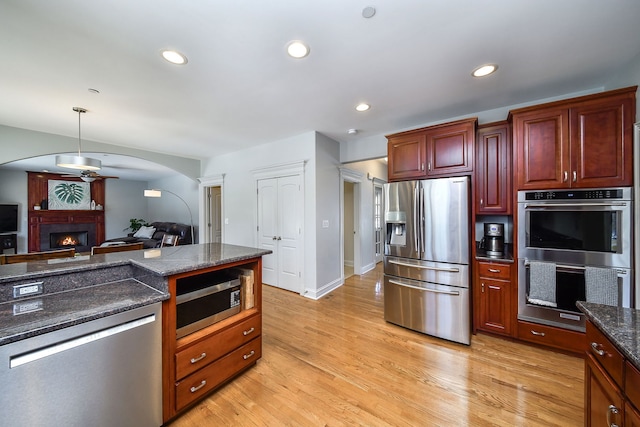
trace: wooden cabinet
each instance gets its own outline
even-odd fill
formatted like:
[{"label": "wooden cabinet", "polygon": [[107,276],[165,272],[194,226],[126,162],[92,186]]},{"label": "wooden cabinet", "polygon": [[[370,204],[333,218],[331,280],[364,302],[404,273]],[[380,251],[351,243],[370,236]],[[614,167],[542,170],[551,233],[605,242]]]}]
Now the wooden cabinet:
[{"label": "wooden cabinet", "polygon": [[[234,262],[206,269],[170,276],[168,282],[171,298],[163,303],[163,422],[167,422],[220,386],[254,364],[262,355],[262,318],[261,314],[262,276],[262,258],[256,258],[248,260]],[[182,283],[189,283],[194,277],[220,273],[223,269],[227,273],[235,275],[241,271],[247,278],[253,276],[252,280],[242,280],[241,300],[242,308],[238,313],[177,339],[176,329],[177,321],[176,296]],[[252,286],[253,292],[245,286]]]},{"label": "wooden cabinet", "polygon": [[638,409],[640,402],[640,373],[601,331],[588,321],[586,331],[587,338],[585,348],[586,353],[585,364],[585,425],[589,427],[616,425],[620,427],[640,426],[640,413]]},{"label": "wooden cabinet", "polygon": [[637,86],[614,91],[520,109],[512,111],[516,184],[519,190],[532,189],[589,188],[613,186],[628,186],[633,184],[632,158],[633,138],[633,123],[635,119],[635,94]]},{"label": "wooden cabinet", "polygon": [[388,136],[388,173],[390,181],[396,181],[468,174],[473,170],[473,150],[477,118],[473,118],[400,133]]},{"label": "wooden cabinet", "polygon": [[578,353],[582,352],[584,348],[585,338],[585,333],[535,323],[518,320],[517,325],[517,335],[518,339],[529,342],[541,345]]},{"label": "wooden cabinet", "polygon": [[511,201],[512,195],[511,152],[512,148],[510,136],[510,126],[508,122],[479,125],[476,138],[475,163],[474,173],[475,179],[475,214],[499,214],[510,215],[512,207]]},{"label": "wooden cabinet", "polygon": [[506,263],[477,261],[476,266],[475,297],[476,329],[492,332],[504,335],[511,335],[512,330],[511,325],[512,320],[511,305],[511,265]]}]

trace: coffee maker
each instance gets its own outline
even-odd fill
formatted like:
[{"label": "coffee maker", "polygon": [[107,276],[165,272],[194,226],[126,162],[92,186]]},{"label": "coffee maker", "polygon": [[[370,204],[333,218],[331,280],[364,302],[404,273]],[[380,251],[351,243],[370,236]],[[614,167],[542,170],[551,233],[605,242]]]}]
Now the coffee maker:
[{"label": "coffee maker", "polygon": [[481,246],[485,248],[487,255],[491,257],[502,257],[504,253],[504,224],[500,223],[484,223],[484,235]]}]

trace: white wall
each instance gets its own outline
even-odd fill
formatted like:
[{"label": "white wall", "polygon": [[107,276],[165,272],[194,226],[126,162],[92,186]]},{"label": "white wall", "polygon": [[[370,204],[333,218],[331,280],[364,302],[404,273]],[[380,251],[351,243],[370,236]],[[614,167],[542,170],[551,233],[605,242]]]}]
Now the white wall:
[{"label": "white wall", "polygon": [[28,246],[28,229],[27,214],[28,210],[27,203],[28,190],[27,185],[28,181],[26,172],[6,169],[0,169],[0,203],[16,203],[19,205],[18,210],[19,220],[17,238],[17,253],[26,253]]},{"label": "white wall", "polygon": [[[314,225],[317,238],[315,263],[317,272],[315,288],[309,290],[309,297],[319,298],[342,284],[342,263],[340,246],[342,239],[340,231],[340,196],[339,143],[317,132],[315,153],[316,167],[315,177],[316,181],[315,208],[316,216]],[[328,221],[330,227],[322,228],[323,221]]]},{"label": "white wall", "polygon": [[315,293],[316,283],[316,238],[315,231],[316,203],[315,150],[316,132],[308,132],[303,134],[237,152],[211,158],[203,163],[203,177],[224,175],[223,190],[223,211],[224,243],[255,247],[257,246],[257,211],[256,180],[254,173],[265,168],[294,163],[305,162],[304,171],[304,226],[303,230],[304,246],[304,261],[302,275],[305,288]]},{"label": "white wall", "polygon": [[147,182],[118,179],[106,179],[105,184],[105,239],[112,239],[124,236],[132,231],[124,229],[129,227],[131,218],[135,218],[149,220],[147,199],[143,195],[143,190],[149,188]]}]

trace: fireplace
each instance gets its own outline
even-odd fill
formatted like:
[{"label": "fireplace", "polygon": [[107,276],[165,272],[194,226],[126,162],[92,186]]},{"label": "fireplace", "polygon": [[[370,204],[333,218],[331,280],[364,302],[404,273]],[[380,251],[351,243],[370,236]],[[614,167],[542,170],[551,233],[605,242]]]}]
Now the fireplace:
[{"label": "fireplace", "polygon": [[40,250],[44,251],[51,250],[71,248],[75,248],[76,252],[90,252],[92,246],[97,246],[96,233],[96,223],[59,223],[57,224],[40,224]]},{"label": "fireplace", "polygon": [[69,232],[65,231],[63,232],[51,232],[49,235],[50,244],[50,248],[55,249],[63,249],[82,246],[87,246],[88,242],[88,231],[81,231]]}]

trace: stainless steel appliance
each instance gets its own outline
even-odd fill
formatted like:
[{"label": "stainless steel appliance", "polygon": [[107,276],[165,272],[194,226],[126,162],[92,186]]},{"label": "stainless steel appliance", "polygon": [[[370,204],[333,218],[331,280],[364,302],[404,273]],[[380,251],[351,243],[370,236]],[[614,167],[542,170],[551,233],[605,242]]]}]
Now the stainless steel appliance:
[{"label": "stainless steel appliance", "polygon": [[[584,315],[574,306],[577,300],[588,300],[589,270],[600,269],[612,271],[610,283],[602,282],[602,286],[610,286],[618,306],[631,307],[633,296],[632,214],[633,210],[632,187],[585,190],[518,191],[518,319],[584,332],[585,324]],[[552,266],[551,281],[554,300],[550,305],[531,297],[531,293],[535,291],[537,272],[532,277],[531,270],[541,263]]]},{"label": "stainless steel appliance", "polygon": [[385,185],[385,214],[384,305],[385,320],[420,332],[465,344],[470,344],[469,267],[469,177],[456,177],[427,180],[391,183]]},{"label": "stainless steel appliance", "polygon": [[501,257],[504,253],[504,224],[500,223],[484,223],[484,236],[481,242],[481,247],[485,249],[487,255],[491,257]]},{"label": "stainless steel appliance", "polygon": [[189,334],[240,312],[241,308],[241,284],[239,276],[231,273],[226,270],[221,270],[208,273],[177,279],[176,286],[176,335],[178,339]]},{"label": "stainless steel appliance", "polygon": [[4,390],[0,395],[0,405],[2,409],[2,426],[36,426],[160,426],[162,422],[162,333],[161,302],[0,346],[0,381]]}]

